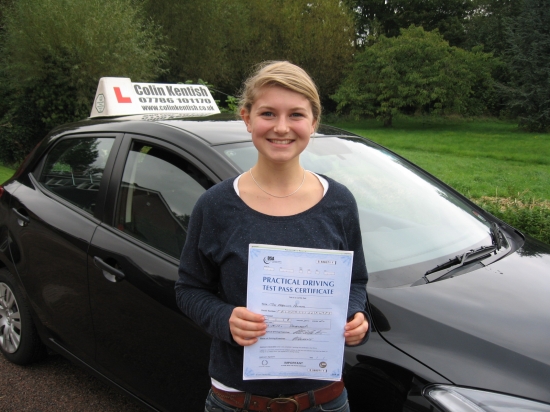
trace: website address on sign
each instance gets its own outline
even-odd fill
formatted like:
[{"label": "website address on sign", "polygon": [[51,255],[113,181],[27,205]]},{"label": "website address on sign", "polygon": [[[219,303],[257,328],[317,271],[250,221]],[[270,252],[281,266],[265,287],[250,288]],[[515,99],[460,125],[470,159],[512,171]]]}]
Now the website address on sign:
[{"label": "website address on sign", "polygon": [[164,105],[160,106],[154,105],[147,105],[149,106],[141,105],[142,109],[149,112],[152,111],[208,111],[215,110],[213,106],[209,105],[205,106],[197,105],[182,105],[184,106],[176,105]]}]

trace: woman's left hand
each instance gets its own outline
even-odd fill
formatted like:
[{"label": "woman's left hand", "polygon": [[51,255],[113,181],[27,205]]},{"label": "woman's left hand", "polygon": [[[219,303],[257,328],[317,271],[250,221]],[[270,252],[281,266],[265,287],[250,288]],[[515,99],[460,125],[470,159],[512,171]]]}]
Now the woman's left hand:
[{"label": "woman's left hand", "polygon": [[358,345],[363,339],[369,328],[369,324],[365,318],[365,315],[361,312],[357,312],[351,320],[346,323],[344,336],[346,345],[351,346]]}]

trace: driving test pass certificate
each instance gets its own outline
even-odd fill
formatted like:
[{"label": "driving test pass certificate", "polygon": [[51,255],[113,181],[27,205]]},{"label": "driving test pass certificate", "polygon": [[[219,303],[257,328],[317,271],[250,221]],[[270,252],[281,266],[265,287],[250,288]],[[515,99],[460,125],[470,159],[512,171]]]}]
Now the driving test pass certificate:
[{"label": "driving test pass certificate", "polygon": [[331,380],[341,380],[344,345],[344,328],[347,316],[353,256],[352,251],[314,249],[255,244],[249,246],[247,307],[250,311],[264,315],[268,330],[254,345],[244,347],[243,380],[299,378]]}]

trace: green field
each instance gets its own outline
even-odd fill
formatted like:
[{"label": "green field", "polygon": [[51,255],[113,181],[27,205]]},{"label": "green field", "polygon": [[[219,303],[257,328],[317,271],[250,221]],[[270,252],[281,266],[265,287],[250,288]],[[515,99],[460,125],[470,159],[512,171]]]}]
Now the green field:
[{"label": "green field", "polygon": [[14,170],[8,168],[3,166],[0,166],[0,184],[1,184],[11,177],[14,173]]},{"label": "green field", "polygon": [[513,123],[490,120],[437,120],[418,118],[401,118],[396,120],[393,128],[384,128],[380,123],[373,120],[353,121],[338,121],[331,124],[359,134],[385,146],[417,164],[470,198],[480,198],[484,196],[543,200],[550,200],[550,134],[534,134],[521,131]]}]

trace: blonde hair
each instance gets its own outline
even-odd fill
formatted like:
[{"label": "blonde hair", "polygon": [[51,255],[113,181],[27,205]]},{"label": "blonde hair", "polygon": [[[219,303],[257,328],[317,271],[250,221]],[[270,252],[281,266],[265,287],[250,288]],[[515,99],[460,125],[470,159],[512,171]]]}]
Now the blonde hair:
[{"label": "blonde hair", "polygon": [[310,103],[314,119],[316,122],[315,130],[318,127],[321,116],[321,103],[317,88],[310,76],[301,68],[287,61],[266,61],[256,66],[255,70],[252,74],[244,83],[239,102],[239,112],[243,109],[249,112],[256,99],[258,92],[262,87],[279,86],[298,93],[306,97]]}]

